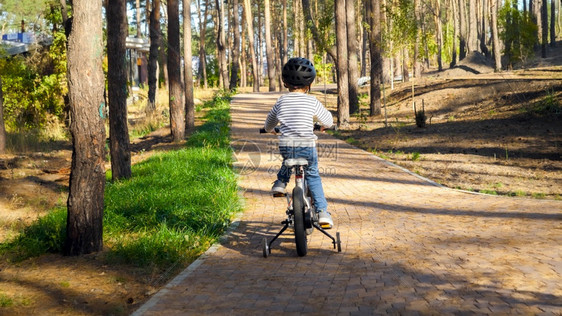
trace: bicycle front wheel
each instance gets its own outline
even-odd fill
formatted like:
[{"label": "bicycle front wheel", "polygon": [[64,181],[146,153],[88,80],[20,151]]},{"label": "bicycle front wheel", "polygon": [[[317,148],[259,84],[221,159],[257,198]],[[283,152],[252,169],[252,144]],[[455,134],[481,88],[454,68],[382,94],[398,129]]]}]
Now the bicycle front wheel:
[{"label": "bicycle front wheel", "polygon": [[295,187],[293,190],[293,201],[294,223],[295,242],[296,244],[297,254],[302,257],[307,254],[307,244],[306,231],[304,219],[305,205],[303,190],[299,187]]}]

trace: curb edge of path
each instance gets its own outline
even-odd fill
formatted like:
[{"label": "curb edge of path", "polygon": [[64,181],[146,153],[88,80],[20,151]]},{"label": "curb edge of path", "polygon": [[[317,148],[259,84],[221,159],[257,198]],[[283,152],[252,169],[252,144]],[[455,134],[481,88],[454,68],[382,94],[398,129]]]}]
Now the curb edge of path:
[{"label": "curb edge of path", "polygon": [[170,281],[147,301],[132,313],[131,316],[139,316],[144,315],[147,311],[158,303],[160,299],[168,293],[169,289],[179,284],[195,271],[200,266],[204,263],[209,256],[216,252],[229,237],[232,232],[237,229],[240,223],[243,212],[243,210],[236,215],[231,224],[217,242],[216,242],[194,261]]}]

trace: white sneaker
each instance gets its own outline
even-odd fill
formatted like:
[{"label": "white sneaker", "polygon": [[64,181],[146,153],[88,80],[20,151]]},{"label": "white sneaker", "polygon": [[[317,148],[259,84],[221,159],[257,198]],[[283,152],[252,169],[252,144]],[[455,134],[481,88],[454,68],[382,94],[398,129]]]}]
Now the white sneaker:
[{"label": "white sneaker", "polygon": [[318,219],[320,227],[324,228],[325,229],[331,229],[333,226],[333,221],[331,215],[327,211],[323,210],[322,209],[319,213],[318,211]]}]

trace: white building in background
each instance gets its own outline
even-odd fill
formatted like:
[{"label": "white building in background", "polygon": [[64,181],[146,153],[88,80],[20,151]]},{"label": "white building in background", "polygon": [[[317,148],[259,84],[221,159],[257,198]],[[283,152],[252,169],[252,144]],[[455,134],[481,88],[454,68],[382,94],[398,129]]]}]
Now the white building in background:
[{"label": "white building in background", "polygon": [[2,39],[0,43],[0,56],[11,56],[19,54],[24,54],[32,50],[36,49],[40,46],[50,46],[54,39],[50,36],[42,34],[36,34],[32,32],[21,32],[19,33],[10,33],[2,35]]}]

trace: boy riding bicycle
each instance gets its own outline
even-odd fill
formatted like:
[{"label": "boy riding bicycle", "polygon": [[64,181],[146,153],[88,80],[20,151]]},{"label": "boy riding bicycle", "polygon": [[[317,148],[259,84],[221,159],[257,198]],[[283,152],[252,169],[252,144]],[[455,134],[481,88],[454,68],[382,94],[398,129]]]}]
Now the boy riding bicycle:
[{"label": "boy riding bicycle", "polygon": [[[333,118],[330,112],[314,97],[307,94],[316,75],[315,66],[306,58],[292,58],[283,66],[282,76],[285,87],[289,89],[289,93],[284,95],[279,98],[269,113],[265,122],[264,129],[268,132],[272,132],[276,126],[280,123],[279,149],[284,161],[290,158],[306,158],[308,162],[306,170],[306,177],[309,189],[315,204],[318,215],[320,227],[330,228],[334,225],[331,216],[327,211],[327,205],[318,168],[318,156],[316,148],[317,137],[313,132],[314,121],[326,128],[330,128],[333,124]],[[283,163],[277,175],[277,179],[274,183],[272,189],[273,193],[285,193],[286,186],[290,179],[291,171]]]}]

